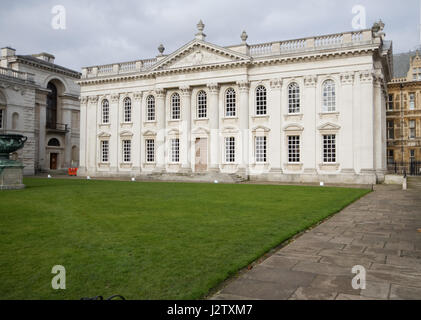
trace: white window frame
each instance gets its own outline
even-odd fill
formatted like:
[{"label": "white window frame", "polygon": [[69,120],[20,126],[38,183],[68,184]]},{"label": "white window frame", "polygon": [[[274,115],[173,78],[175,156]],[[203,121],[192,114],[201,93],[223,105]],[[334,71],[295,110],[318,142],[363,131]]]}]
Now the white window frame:
[{"label": "white window frame", "polygon": [[394,94],[389,94],[388,97],[388,111],[393,111],[394,109]]},{"label": "white window frame", "polygon": [[337,112],[337,90],[335,81],[331,79],[328,79],[323,82],[322,87],[322,112],[325,113],[333,113]]},{"label": "white window frame", "polygon": [[301,135],[292,135],[292,134],[287,136],[287,143],[288,153],[287,155],[289,164],[296,164],[301,163]]},{"label": "white window frame", "polygon": [[323,163],[326,164],[336,164],[338,159],[337,158],[337,134],[323,134],[322,137],[322,151]]},{"label": "white window frame", "polygon": [[155,163],[155,139],[151,138],[147,138],[146,140],[145,138],[145,159],[146,163]]},{"label": "white window frame", "polygon": [[197,119],[207,119],[208,117],[208,113],[207,115],[208,110],[207,105],[207,95],[206,91],[202,90],[200,90],[197,95]]},{"label": "white window frame", "polygon": [[228,137],[225,137],[225,162],[229,164],[232,164],[236,162],[236,137],[232,136]]},{"label": "white window frame", "polygon": [[415,93],[410,93],[409,96],[409,110],[415,110],[415,104],[416,98]]},{"label": "white window frame", "polygon": [[109,163],[110,155],[110,144],[109,140],[101,140],[100,145],[101,151],[100,149],[101,155],[101,163]]},{"label": "white window frame", "polygon": [[256,116],[266,116],[267,114],[267,90],[265,86],[261,85],[259,85],[256,89],[256,97],[255,101],[256,105],[256,109],[255,110]]},{"label": "white window frame", "polygon": [[288,85],[288,114],[300,114],[301,112],[301,93],[300,86],[297,82],[293,82]]},{"label": "white window frame", "polygon": [[181,120],[181,98],[179,94],[178,93],[174,93],[171,97],[171,120]]},{"label": "white window frame", "polygon": [[101,104],[101,112],[102,120],[101,118],[102,124],[109,124],[110,122],[110,105],[108,99],[104,99]]},{"label": "white window frame", "polygon": [[146,118],[147,122],[155,122],[156,120],[156,101],[154,96],[153,95],[149,95],[146,100]]},{"label": "white window frame", "polygon": [[130,98],[128,97],[127,97],[123,100],[124,112],[123,110],[123,115],[124,123],[131,123],[132,121],[132,103]]},{"label": "white window frame", "polygon": [[132,159],[131,148],[131,140],[122,140],[122,157],[123,163],[131,163]]},{"label": "white window frame", "polygon": [[267,163],[267,136],[256,136],[255,139],[255,159],[256,163]]},{"label": "white window frame", "polygon": [[237,107],[236,109],[237,95],[235,89],[231,88],[228,88],[225,92],[224,98],[225,102],[225,117],[228,118],[233,118],[237,117]]},{"label": "white window frame", "polygon": [[170,141],[170,162],[173,163],[180,163],[180,139],[178,138],[172,138]]}]

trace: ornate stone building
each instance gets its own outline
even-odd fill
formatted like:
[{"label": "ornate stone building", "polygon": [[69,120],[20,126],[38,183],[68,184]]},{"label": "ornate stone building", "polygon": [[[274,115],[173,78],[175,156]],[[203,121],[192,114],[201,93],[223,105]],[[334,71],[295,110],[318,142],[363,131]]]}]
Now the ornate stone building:
[{"label": "ornate stone building", "polygon": [[399,172],[405,171],[409,174],[421,174],[421,164],[416,164],[421,161],[421,58],[418,52],[396,55],[394,59],[396,65],[394,77],[388,85],[389,97],[387,111],[388,162],[389,170]]},{"label": "ornate stone building", "polygon": [[24,173],[30,175],[38,171],[44,171],[65,169],[71,166],[77,166],[79,157],[79,132],[80,114],[79,101],[80,87],[74,82],[80,79],[80,73],[62,67],[54,64],[54,56],[44,53],[33,55],[17,55],[13,48],[2,48],[0,62],[0,133],[21,134],[28,137],[25,148],[14,155],[25,164]]},{"label": "ornate stone building", "polygon": [[191,175],[238,175],[252,179],[291,182],[319,182],[372,183],[383,180],[386,167],[386,116],[387,82],[391,79],[392,61],[392,43],[384,40],[383,23],[376,23],[372,29],[299,39],[251,45],[247,43],[247,34],[243,32],[240,45],[224,47],[205,41],[204,26],[201,21],[194,39],[171,54],[164,55],[164,46],[159,47],[159,55],[152,59],[83,68],[81,81],[81,143],[80,174],[93,176]]}]

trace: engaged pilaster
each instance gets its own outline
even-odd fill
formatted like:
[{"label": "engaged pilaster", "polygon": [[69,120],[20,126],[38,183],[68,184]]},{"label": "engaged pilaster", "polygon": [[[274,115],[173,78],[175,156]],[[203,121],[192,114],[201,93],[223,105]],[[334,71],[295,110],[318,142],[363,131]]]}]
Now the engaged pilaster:
[{"label": "engaged pilaster", "polygon": [[208,110],[209,114],[210,132],[211,132],[210,139],[210,171],[219,171],[219,164],[220,160],[219,151],[219,100],[220,88],[218,84],[210,84],[207,86],[210,94]]}]

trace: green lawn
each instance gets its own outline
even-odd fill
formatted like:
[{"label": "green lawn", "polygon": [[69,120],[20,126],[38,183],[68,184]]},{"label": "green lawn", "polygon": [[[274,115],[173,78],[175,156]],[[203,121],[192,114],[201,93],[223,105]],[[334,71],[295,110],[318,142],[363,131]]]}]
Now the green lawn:
[{"label": "green lawn", "polygon": [[[357,189],[284,186],[144,183],[104,181],[25,179],[27,189],[20,191],[0,191],[0,299],[78,299],[88,296],[122,294],[128,299],[199,299],[224,280],[292,236],[340,210],[369,191]],[[67,273],[67,290],[57,292],[51,288],[51,270],[54,265],[64,265]]]}]

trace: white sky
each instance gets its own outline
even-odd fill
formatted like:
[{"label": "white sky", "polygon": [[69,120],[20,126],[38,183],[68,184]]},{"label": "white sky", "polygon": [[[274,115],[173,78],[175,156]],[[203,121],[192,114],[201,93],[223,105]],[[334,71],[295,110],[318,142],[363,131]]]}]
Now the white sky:
[{"label": "white sky", "polygon": [[[201,18],[206,26],[207,41],[223,46],[240,43],[241,32],[245,29],[249,36],[248,44],[284,40],[316,35],[334,33],[352,30],[352,6],[363,5],[367,10],[367,27],[371,27],[373,22],[381,18],[386,24],[385,30],[388,40],[393,40],[395,53],[411,50],[420,45],[420,0],[395,1],[391,0],[293,0],[157,0],[153,1],[143,0],[1,0],[0,21],[0,47],[10,46],[17,49],[17,54],[28,54],[47,52],[55,55],[57,64],[80,71],[80,67],[156,57],[158,44],[163,43],[166,48],[167,55],[194,38],[197,23]],[[54,30],[51,26],[53,15],[50,10],[56,5],[63,5],[66,10],[66,30]]]}]

